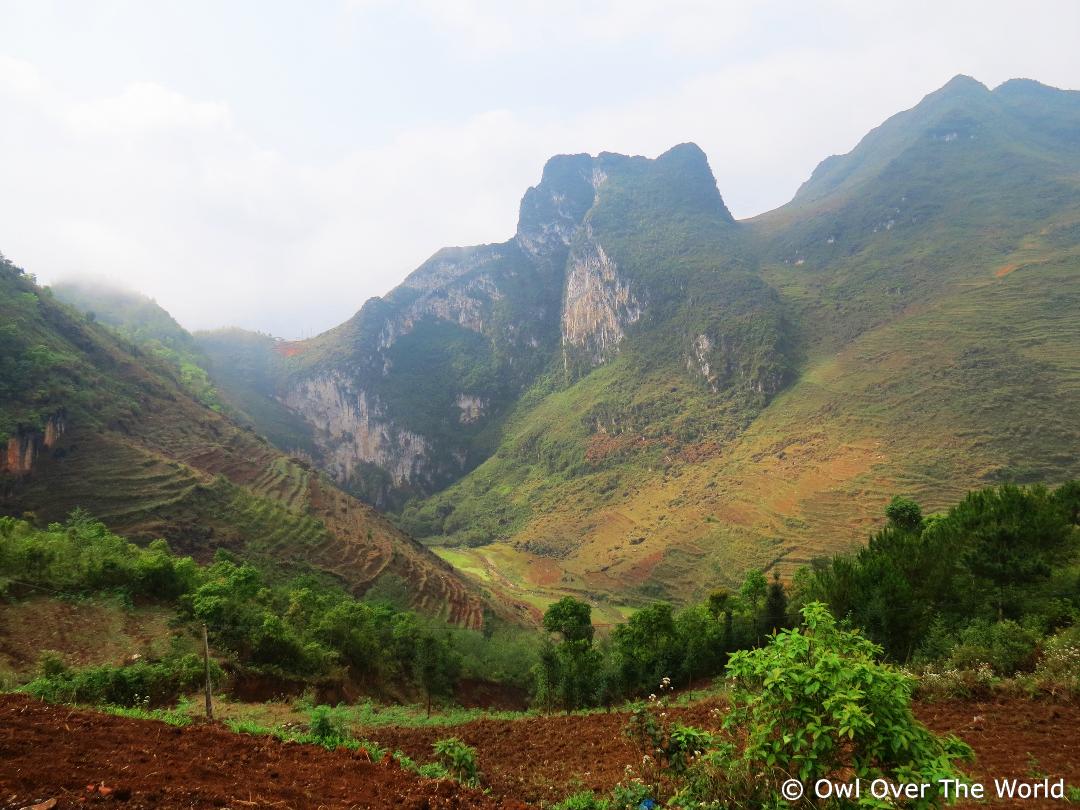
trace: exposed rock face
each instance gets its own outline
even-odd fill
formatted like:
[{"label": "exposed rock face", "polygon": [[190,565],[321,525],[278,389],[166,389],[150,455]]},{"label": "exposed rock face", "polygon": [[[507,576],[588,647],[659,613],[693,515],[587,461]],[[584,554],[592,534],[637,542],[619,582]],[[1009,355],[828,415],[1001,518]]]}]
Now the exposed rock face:
[{"label": "exposed rock face", "polygon": [[418,434],[396,428],[376,404],[369,403],[367,394],[362,390],[354,392],[344,378],[336,374],[327,374],[301,381],[286,393],[282,400],[287,407],[302,414],[317,429],[316,440],[323,455],[323,467],[339,482],[348,482],[361,463],[371,463],[385,470],[397,487],[412,480],[424,469],[428,450],[427,442]]},{"label": "exposed rock face", "polygon": [[462,393],[457,396],[456,404],[460,411],[459,422],[463,424],[471,424],[480,420],[484,415],[487,408],[487,400],[480,397]]},{"label": "exposed rock face", "polygon": [[[541,183],[525,192],[516,235],[505,243],[439,250],[385,298],[370,300],[350,324],[350,340],[330,363],[291,379],[279,391],[279,400],[316,429],[317,463],[340,483],[378,503],[382,501],[354,478],[366,463],[386,471],[395,488],[424,488],[437,479],[453,479],[466,469],[471,457],[469,428],[490,417],[510,391],[526,386],[558,345],[560,308],[570,245],[581,233],[582,221],[607,177],[588,154],[554,157],[545,167]],[[418,429],[401,418],[401,385],[393,383],[400,366],[421,366],[412,346],[403,349],[399,343],[434,322],[450,324],[486,339],[489,356],[468,358],[479,365],[488,364],[498,371],[470,382],[468,392],[431,387],[423,403],[406,410],[427,417]],[[585,274],[586,300],[575,309],[576,320],[611,321],[607,311],[593,317],[586,311],[597,295],[634,306],[618,283],[603,296],[601,286],[612,283],[608,272],[602,283]],[[602,328],[594,339],[583,325],[581,335],[593,351],[603,353],[616,337]],[[593,247],[586,260],[594,271],[611,263],[602,252]],[[458,425],[433,434],[430,426]],[[625,320],[628,316],[624,305],[616,317]],[[428,354],[440,349],[424,342]],[[410,383],[423,389],[427,380]],[[429,331],[419,341],[431,340]]]},{"label": "exposed rock face", "polygon": [[708,335],[700,334],[692,341],[691,356],[687,358],[687,371],[700,373],[709,384],[711,390],[716,391],[716,375],[711,373],[711,369],[709,361],[709,353],[714,346]]},{"label": "exposed rock face", "polygon": [[0,472],[6,472],[15,475],[25,475],[31,472],[35,461],[42,450],[53,448],[66,429],[65,415],[59,413],[48,418],[43,431],[35,429],[21,429],[8,438],[7,445],[0,457]]},{"label": "exposed rock face", "polygon": [[[267,386],[285,406],[308,422],[317,434],[312,454],[316,464],[359,497],[390,509],[416,494],[428,494],[456,480],[491,452],[489,425],[508,416],[517,397],[562,358],[567,382],[614,358],[648,307],[662,313],[669,293],[648,287],[651,268],[634,266],[640,251],[626,252],[625,267],[619,267],[612,253],[634,238],[617,223],[659,216],[709,218],[716,227],[734,223],[721,198],[703,151],[692,145],[680,145],[654,160],[607,153],[556,156],[546,163],[540,182],[523,194],[515,236],[503,243],[441,249],[383,298],[371,299],[348,323],[314,340]],[[709,385],[723,384],[723,360],[711,358],[711,345],[700,351]]]},{"label": "exposed rock face", "polygon": [[378,347],[381,351],[390,348],[398,338],[410,332],[418,321],[429,316],[453,323],[471,331],[482,333],[485,327],[484,314],[488,307],[502,296],[494,279],[482,269],[505,258],[505,250],[500,250],[500,246],[484,246],[476,249],[452,249],[441,251],[406,279],[401,287],[421,293],[415,300],[388,319],[379,334]]},{"label": "exposed rock face", "polygon": [[774,396],[786,383],[786,367],[781,364],[764,363],[757,366],[747,365],[745,349],[722,332],[718,337],[714,338],[706,334],[699,334],[692,340],[689,354],[686,360],[686,368],[692,374],[700,374],[714,393],[729,385],[737,386],[767,397]]},{"label": "exposed rock face", "polygon": [[596,166],[596,159],[586,155],[566,155],[553,158],[545,165],[541,183],[527,190],[520,207],[516,241],[528,255],[539,261],[561,263],[588,209],[594,204],[598,187],[607,176]]},{"label": "exposed rock face", "polygon": [[569,362],[565,347],[573,347],[580,350],[592,365],[599,365],[611,356],[625,335],[625,327],[638,321],[642,313],[642,304],[631,290],[629,284],[620,277],[615,263],[593,237],[591,229],[586,226],[584,239],[571,250],[567,268],[566,287],[561,321],[565,363]]}]

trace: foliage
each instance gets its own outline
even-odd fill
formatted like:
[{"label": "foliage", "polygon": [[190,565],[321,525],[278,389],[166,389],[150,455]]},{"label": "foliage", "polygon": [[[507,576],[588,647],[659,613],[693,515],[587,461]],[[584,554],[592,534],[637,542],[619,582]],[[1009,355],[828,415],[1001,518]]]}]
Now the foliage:
[{"label": "foliage", "polygon": [[[502,660],[502,667],[515,667],[519,683],[532,660],[519,661],[520,649],[506,656],[514,637],[503,633],[489,646],[477,642],[479,633],[446,627],[381,602],[363,602],[312,576],[274,583],[261,570],[222,554],[209,566],[198,566],[190,557],[175,557],[162,539],[141,548],[112,533],[79,509],[63,524],[53,524],[43,531],[24,521],[0,516],[0,577],[13,592],[44,590],[63,595],[118,591],[126,597],[175,603],[181,619],[206,624],[215,647],[245,666],[290,676],[317,677],[347,666],[354,679],[372,686],[398,681],[411,683],[429,698],[449,695],[463,670],[456,645],[469,643],[471,672],[485,671],[490,663]],[[128,667],[108,676],[119,684],[95,686],[107,676],[97,672],[92,682],[44,681],[35,688],[47,694],[76,691],[78,700],[122,703],[136,694],[151,694],[156,701],[172,687],[156,673]],[[115,692],[126,697],[113,699],[96,695]],[[142,692],[142,678],[150,683]],[[125,687],[124,678],[136,681]]]},{"label": "foliage", "polygon": [[594,629],[591,620],[591,609],[588,604],[572,597],[567,596],[549,606],[543,617],[543,628],[549,632],[559,633],[565,642],[587,641],[591,642],[594,635]]},{"label": "foliage", "polygon": [[438,761],[452,778],[468,786],[476,787],[480,786],[481,776],[478,767],[475,748],[467,745],[455,736],[438,740],[433,745],[433,749]]},{"label": "foliage", "polygon": [[[936,784],[938,779],[961,778],[956,763],[971,756],[971,749],[954,737],[938,738],[914,719],[910,703],[913,680],[904,673],[878,661],[881,649],[855,632],[840,629],[823,605],[815,602],[803,607],[804,627],[780,632],[763,648],[734,654],[727,669],[733,686],[731,710],[724,719],[721,734],[687,763],[668,758],[659,780],[668,780],[676,790],[672,803],[682,807],[714,802],[724,806],[777,806],[780,801],[780,784],[793,777],[808,786],[820,778],[846,782],[883,778],[895,783],[911,782]],[[943,804],[941,792],[928,791],[924,798],[911,800],[910,807],[931,807]],[[835,798],[836,806],[854,806],[878,801],[866,795],[860,799]]]},{"label": "foliage", "polygon": [[662,803],[668,800],[695,760],[712,747],[714,741],[711,734],[703,730],[674,723],[668,718],[667,703],[673,691],[670,678],[665,677],[658,683],[657,692],[650,694],[647,702],[638,704],[631,713],[626,732],[640,757],[640,764],[627,770],[629,774],[646,786],[646,793],[652,800]]},{"label": "foliage", "polygon": [[170,709],[156,708],[149,708],[149,699],[144,696],[138,704],[132,707],[109,705],[98,707],[104,712],[118,716],[136,719],[155,720],[176,727],[183,727],[191,724],[192,718],[190,701],[183,695],[179,698],[175,707]]},{"label": "foliage", "polygon": [[890,525],[900,530],[912,532],[918,530],[921,526],[923,517],[921,507],[913,500],[895,495],[891,502],[886,506],[885,513]]},{"label": "foliage", "polygon": [[121,591],[129,595],[171,600],[189,591],[199,579],[198,567],[190,557],[174,557],[164,539],[155,541],[146,548],[141,548],[108,531],[103,524],[94,520],[82,510],[76,510],[65,524],[51,524],[45,531],[34,529],[28,522],[0,516],[0,575],[29,586],[67,593],[113,591]]},{"label": "foliage", "polygon": [[612,802],[589,791],[580,791],[565,798],[561,801],[551,806],[551,810],[613,810]]},{"label": "foliage", "polygon": [[326,705],[317,705],[310,711],[308,727],[310,735],[322,745],[327,748],[332,749],[352,740],[352,735],[349,729],[349,716],[347,710],[340,708],[332,708]]},{"label": "foliage", "polygon": [[[174,699],[180,694],[198,689],[205,681],[204,661],[197,655],[189,653],[184,655],[175,655],[156,662],[140,660],[121,666],[100,666],[81,669],[70,669],[57,663],[56,657],[47,657],[42,662],[41,674],[21,689],[27,693],[51,702],[104,704],[125,707],[160,705]],[[215,661],[211,663],[211,681],[216,684],[220,683],[224,674]]]},{"label": "foliage", "polygon": [[1075,484],[1069,481],[1054,491],[1038,485],[1024,488],[1009,484],[973,492],[943,515],[915,521],[917,506],[906,501],[908,518],[898,517],[895,508],[887,526],[871,537],[868,546],[851,555],[841,555],[801,577],[803,598],[825,600],[837,615],[844,616],[883,646],[892,660],[946,661],[957,646],[955,663],[972,664],[976,658],[989,664],[1002,676],[1031,667],[1036,638],[1044,632],[1073,623],[1080,612],[1080,535],[1071,521],[1070,496]]}]

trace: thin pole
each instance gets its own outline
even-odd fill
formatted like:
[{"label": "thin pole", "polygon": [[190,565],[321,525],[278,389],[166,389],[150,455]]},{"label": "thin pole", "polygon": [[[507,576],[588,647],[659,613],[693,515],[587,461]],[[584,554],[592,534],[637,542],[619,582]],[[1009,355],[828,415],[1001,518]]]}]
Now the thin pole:
[{"label": "thin pole", "polygon": [[213,715],[211,685],[208,637],[207,625],[204,622],[203,627],[204,651],[205,683],[205,706],[206,716],[209,720],[213,720]]}]

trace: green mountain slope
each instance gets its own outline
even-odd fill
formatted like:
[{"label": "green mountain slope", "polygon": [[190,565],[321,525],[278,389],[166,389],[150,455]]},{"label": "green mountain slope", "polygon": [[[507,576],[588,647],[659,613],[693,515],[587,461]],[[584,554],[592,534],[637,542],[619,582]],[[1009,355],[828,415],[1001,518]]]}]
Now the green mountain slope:
[{"label": "green mountain slope", "polygon": [[453,570],[369,508],[340,492],[306,463],[287,457],[264,440],[191,396],[184,384],[183,370],[170,359],[68,308],[7,260],[0,262],[0,402],[0,510],[7,513],[31,512],[41,521],[59,520],[79,506],[134,539],[164,537],[179,549],[205,557],[220,547],[281,567],[328,573],[359,594],[387,576],[405,583],[416,607],[477,627],[489,606],[477,589],[465,584]]},{"label": "green mountain slope", "polygon": [[[523,201],[518,234],[504,245],[443,251],[384,299],[371,300],[351,322],[308,342],[276,345],[263,382],[267,398],[313,425],[316,463],[370,501],[402,508],[397,522],[494,589],[542,601],[569,591],[620,602],[664,596],[678,600],[736,580],[748,566],[789,566],[859,542],[889,495],[907,491],[934,509],[992,481],[1062,480],[1080,474],[1080,273],[1080,95],[1017,79],[993,90],[959,76],[912,109],[887,120],[847,155],[827,159],[787,206],[745,222],[731,219],[700,149],[685,144],[653,160],[612,155],[555,157]],[[231,369],[218,363],[220,386],[230,388]]]}]

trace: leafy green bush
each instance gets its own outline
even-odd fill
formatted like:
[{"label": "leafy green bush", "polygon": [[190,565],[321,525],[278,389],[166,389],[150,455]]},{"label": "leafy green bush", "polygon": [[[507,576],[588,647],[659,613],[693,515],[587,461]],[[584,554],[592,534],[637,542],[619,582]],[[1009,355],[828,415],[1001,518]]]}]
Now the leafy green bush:
[{"label": "leafy green bush", "polygon": [[1039,688],[1050,693],[1060,693],[1076,695],[1080,694],[1080,627],[1072,627],[1048,639],[1042,656],[1036,667],[1033,679]]},{"label": "leafy green bush", "polygon": [[331,749],[352,740],[352,735],[349,727],[347,710],[340,708],[332,708],[326,705],[318,705],[312,709],[309,715],[309,734],[319,744]]},{"label": "leafy green bush", "polygon": [[613,810],[612,802],[605,798],[596,796],[592,791],[581,791],[565,798],[560,802],[551,806],[551,810]]},{"label": "leafy green bush", "polygon": [[89,593],[105,591],[120,591],[129,595],[170,601],[190,591],[199,582],[199,568],[190,557],[173,557],[165,540],[156,540],[143,549],[112,533],[101,523],[77,508],[65,524],[53,523],[44,532],[26,522],[0,516],[0,574],[22,583],[68,593]]},{"label": "leafy green bush", "polygon": [[452,777],[463,784],[476,787],[480,784],[481,775],[478,769],[475,748],[467,745],[456,737],[437,740],[433,745],[433,749],[438,761]]},{"label": "leafy green bush", "polygon": [[978,669],[980,665],[987,664],[998,676],[1009,676],[1021,671],[1030,671],[1034,666],[1036,649],[1039,639],[1038,634],[1009,619],[994,623],[983,620],[976,620],[963,629],[958,642],[951,652],[948,663],[956,669]]},{"label": "leafy green bush", "polygon": [[[21,689],[27,693],[51,702],[107,704],[124,707],[158,705],[171,701],[183,692],[196,690],[205,683],[204,661],[194,653],[168,658],[158,662],[140,661],[124,666],[101,666],[82,669],[69,669],[50,657],[43,660],[40,675]],[[223,677],[223,672],[215,662],[211,662],[211,682],[218,685]]]},{"label": "leafy green bush", "polygon": [[[733,654],[728,669],[733,688],[732,706],[722,725],[726,736],[690,766],[676,800],[683,803],[710,802],[743,806],[772,806],[777,800],[781,783],[794,776],[806,785],[823,778],[838,782],[884,778],[897,783],[915,782],[936,785],[940,779],[961,777],[955,763],[971,756],[971,749],[955,737],[939,738],[915,720],[910,706],[913,678],[878,661],[882,650],[857,633],[840,629],[823,605],[813,602],[803,608],[804,628],[778,633],[765,648]],[[925,799],[913,800],[913,807],[939,806],[944,801],[939,792],[929,791]],[[856,801],[839,799],[839,807]]]}]

